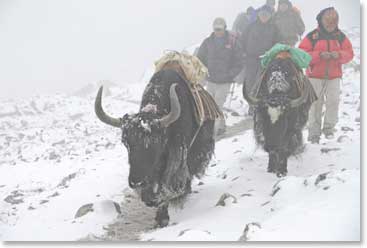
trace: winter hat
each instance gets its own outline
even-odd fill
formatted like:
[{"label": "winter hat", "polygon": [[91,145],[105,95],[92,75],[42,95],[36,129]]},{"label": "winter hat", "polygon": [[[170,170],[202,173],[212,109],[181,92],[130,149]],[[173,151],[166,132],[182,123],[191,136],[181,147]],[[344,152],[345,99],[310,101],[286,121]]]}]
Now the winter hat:
[{"label": "winter hat", "polygon": [[290,7],[292,7],[292,4],[290,0],[279,0],[278,5],[285,4],[286,4]]},{"label": "winter hat", "polygon": [[265,5],[261,7],[258,11],[258,15],[260,15],[260,13],[265,12],[269,13],[271,15],[273,13],[273,9],[269,6],[267,5]]},{"label": "winter hat", "polygon": [[221,29],[225,30],[227,26],[226,23],[225,19],[220,17],[219,17],[215,19],[213,23],[213,29]]},{"label": "winter hat", "polygon": [[246,14],[251,15],[255,12],[253,11],[257,11],[254,9],[255,8],[251,6],[247,8],[246,13]]}]

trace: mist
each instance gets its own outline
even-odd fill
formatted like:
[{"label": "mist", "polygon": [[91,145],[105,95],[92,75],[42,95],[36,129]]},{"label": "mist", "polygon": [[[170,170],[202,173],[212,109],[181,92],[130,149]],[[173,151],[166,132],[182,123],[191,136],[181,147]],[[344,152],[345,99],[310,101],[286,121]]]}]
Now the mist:
[{"label": "mist", "polygon": [[[103,80],[109,80],[121,85],[139,82],[147,68],[166,50],[176,50],[180,51],[186,47],[199,43],[211,33],[211,26],[214,18],[220,16],[225,18],[230,29],[238,13],[245,11],[248,6],[260,7],[265,1],[233,0],[229,1],[197,0],[174,1],[170,0],[143,1],[113,0],[67,0],[59,1],[37,0],[0,0],[0,98],[21,97],[39,94],[70,93],[87,84]],[[325,7],[335,6],[340,13],[340,27],[344,29],[353,26],[360,26],[360,1],[330,0],[311,1],[307,0],[295,0],[291,2],[300,9],[308,32],[316,27],[316,14]]]}]

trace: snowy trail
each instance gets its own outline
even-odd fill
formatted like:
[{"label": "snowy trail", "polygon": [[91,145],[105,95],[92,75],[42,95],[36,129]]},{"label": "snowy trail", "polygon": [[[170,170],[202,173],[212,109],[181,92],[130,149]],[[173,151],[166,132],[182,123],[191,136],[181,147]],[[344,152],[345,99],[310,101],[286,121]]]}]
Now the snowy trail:
[{"label": "snowy trail", "polygon": [[[156,213],[156,209],[152,208],[146,207],[136,195],[130,189],[126,189],[124,195],[124,199],[121,203],[122,217],[114,223],[110,225],[106,228],[107,232],[102,239],[105,240],[114,240],[123,241],[140,240],[140,235],[145,232],[149,232],[155,228],[155,222],[154,218]],[[252,119],[245,119],[227,128],[226,132],[224,135],[217,137],[217,141],[229,138],[251,129],[252,127]],[[198,193],[197,191],[193,191],[194,194]],[[175,223],[171,223],[170,225],[175,225]]]}]

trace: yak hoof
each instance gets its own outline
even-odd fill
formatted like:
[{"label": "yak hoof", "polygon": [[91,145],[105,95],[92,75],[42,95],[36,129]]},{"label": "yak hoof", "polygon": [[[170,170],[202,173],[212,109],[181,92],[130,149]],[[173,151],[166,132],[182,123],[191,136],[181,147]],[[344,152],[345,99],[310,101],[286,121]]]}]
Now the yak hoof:
[{"label": "yak hoof", "polygon": [[167,219],[165,219],[157,220],[157,227],[162,228],[163,228],[167,226],[168,226],[169,222],[169,218]]},{"label": "yak hoof", "polygon": [[158,227],[162,228],[168,226],[170,218],[169,217],[168,210],[168,206],[161,206],[163,207],[159,207],[156,215],[155,220],[157,224]]},{"label": "yak hoof", "polygon": [[276,175],[278,178],[286,177],[287,176],[287,172],[277,172]]}]

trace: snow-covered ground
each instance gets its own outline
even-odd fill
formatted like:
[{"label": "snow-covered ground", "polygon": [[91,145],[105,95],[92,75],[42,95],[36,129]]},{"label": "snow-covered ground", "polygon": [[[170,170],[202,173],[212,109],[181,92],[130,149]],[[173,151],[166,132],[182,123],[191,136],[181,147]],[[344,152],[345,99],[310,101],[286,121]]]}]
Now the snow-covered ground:
[{"label": "snow-covered ground", "polygon": [[[216,145],[216,156],[211,162],[206,176],[193,182],[193,191],[182,209],[170,209],[171,223],[168,227],[135,234],[142,240],[197,241],[256,241],[351,240],[356,241],[360,239],[360,113],[359,30],[349,30],[357,55],[353,63],[345,67],[339,123],[336,138],[330,141],[322,139],[320,145],[306,144],[306,151],[299,157],[290,159],[288,176],[281,179],[266,172],[267,154],[255,146],[251,130],[240,132],[236,136],[220,140]],[[109,225],[125,218],[116,203],[123,208],[127,189],[128,164],[126,150],[120,142],[120,131],[102,124],[95,116],[93,100],[98,87],[90,85],[76,96],[57,95],[51,96],[37,96],[27,99],[7,99],[0,103],[0,240],[55,240],[106,239]],[[111,86],[109,95],[104,98],[104,105],[108,112],[116,116],[137,111],[144,84],[152,72],[148,69],[140,84],[117,87]],[[247,106],[241,96],[241,87],[236,87],[232,99],[228,98],[226,106],[236,112],[226,112],[228,125],[238,124],[247,110]],[[222,196],[229,196],[222,204],[217,204]]]}]

